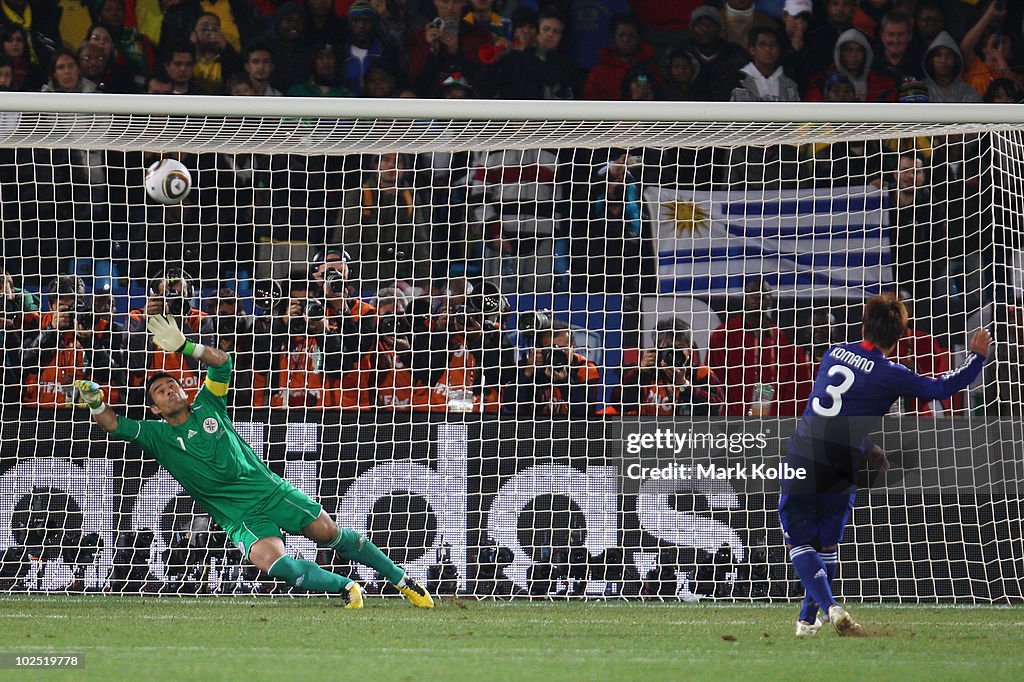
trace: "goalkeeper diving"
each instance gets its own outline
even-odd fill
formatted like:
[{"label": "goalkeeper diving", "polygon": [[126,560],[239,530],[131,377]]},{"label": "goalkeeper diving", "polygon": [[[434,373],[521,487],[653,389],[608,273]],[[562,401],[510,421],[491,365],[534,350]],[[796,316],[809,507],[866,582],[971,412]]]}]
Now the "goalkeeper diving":
[{"label": "goalkeeper diving", "polygon": [[293,558],[286,553],[282,532],[302,535],[343,558],[374,568],[416,607],[433,608],[431,595],[368,539],[351,529],[340,529],[318,503],[270,470],[235,429],[227,412],[226,401],[232,369],[230,356],[221,350],[188,341],[173,319],[159,313],[148,317],[147,326],[155,345],[165,351],[186,354],[209,366],[204,385],[192,403],[180,383],[170,374],[154,373],[147,381],[146,390],[149,409],[163,421],[136,421],[116,414],[105,403],[101,386],[88,380],[74,382],[97,424],[113,437],[135,443],[167,470],[208,514],[218,523],[251,563],[272,577],[283,579],[290,586],[304,590],[341,594],[347,608],[362,608],[363,600],[360,585],[348,578],[325,570],[314,562]]}]

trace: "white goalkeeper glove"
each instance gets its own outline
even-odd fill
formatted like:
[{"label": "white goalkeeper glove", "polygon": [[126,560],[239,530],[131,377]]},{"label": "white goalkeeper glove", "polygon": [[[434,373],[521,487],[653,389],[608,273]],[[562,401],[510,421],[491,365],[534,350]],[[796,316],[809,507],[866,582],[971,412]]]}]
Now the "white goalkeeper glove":
[{"label": "white goalkeeper glove", "polygon": [[181,352],[186,350],[187,341],[181,330],[173,320],[162,314],[148,315],[147,328],[152,335],[154,345],[167,352]]},{"label": "white goalkeeper glove", "polygon": [[73,386],[77,389],[80,402],[78,403],[88,406],[93,414],[99,414],[105,410],[103,389],[97,383],[87,380],[77,380],[73,382]]}]

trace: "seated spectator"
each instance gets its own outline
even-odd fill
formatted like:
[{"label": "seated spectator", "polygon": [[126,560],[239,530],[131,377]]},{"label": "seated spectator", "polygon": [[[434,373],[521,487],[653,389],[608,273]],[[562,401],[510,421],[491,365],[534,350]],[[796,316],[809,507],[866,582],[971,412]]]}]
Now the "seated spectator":
[{"label": "seated spectator", "polygon": [[1012,80],[1019,88],[1024,89],[1024,68],[1020,56],[1020,34],[993,29],[995,25],[1004,20],[1007,11],[1004,4],[993,0],[989,3],[981,17],[962,39],[960,46],[961,52],[966,62],[964,79],[980,94],[984,95],[990,83],[997,79],[1004,78]]},{"label": "seated spectator", "polygon": [[948,33],[942,31],[931,44],[925,56],[924,69],[927,75],[926,82],[928,89],[929,101],[933,102],[952,103],[956,102],[969,103],[981,102],[981,97],[977,91],[962,79],[964,68],[962,55],[956,43]]},{"label": "seated spectator", "polygon": [[390,72],[388,68],[382,65],[373,65],[367,71],[364,77],[362,92],[362,97],[375,98],[388,98],[398,96],[400,91],[394,77]]},{"label": "seated spectator", "polygon": [[130,93],[135,91],[134,83],[129,74],[109,64],[107,55],[98,43],[86,42],[78,49],[78,60],[79,68],[83,76],[95,83],[99,92],[120,93]]},{"label": "seated spectator", "polygon": [[382,64],[392,68],[400,61],[395,47],[385,41],[378,33],[378,14],[367,0],[356,0],[349,9],[348,18],[348,40],[338,49],[341,60],[339,68],[343,84],[357,96],[361,93],[365,74],[370,67],[377,64]]},{"label": "seated spectator", "polygon": [[306,0],[305,5],[308,15],[307,33],[311,42],[338,45],[343,43],[347,31],[347,27],[345,22],[338,13],[338,9],[334,0]]},{"label": "seated spectator", "polygon": [[654,101],[657,97],[660,87],[656,82],[653,71],[642,64],[631,68],[626,74],[621,85],[621,100],[626,101]]},{"label": "seated spectator", "polygon": [[274,68],[269,77],[271,85],[278,91],[283,92],[295,84],[304,82],[310,75],[312,60],[312,44],[306,30],[307,24],[306,13],[302,5],[293,0],[289,0],[279,6],[274,16],[274,29],[271,35],[270,46],[272,51]]},{"label": "seated spectator", "polygon": [[[99,0],[96,5],[97,9],[96,23],[105,27],[110,33],[114,45],[119,53],[123,55],[138,87],[143,85],[156,68],[156,54],[152,43],[135,28],[126,26],[125,21],[125,0]],[[186,39],[191,27],[180,34],[182,39]]]},{"label": "seated spectator", "polygon": [[773,297],[771,288],[762,277],[754,277],[745,286],[743,313],[732,316],[712,333],[709,343],[708,366],[724,385],[726,404],[722,414],[732,416],[796,416],[802,413],[813,382],[810,363],[804,351],[796,346],[785,332],[775,325],[770,316]]},{"label": "seated spectator", "polygon": [[564,21],[559,14],[544,12],[539,19],[539,29],[535,46],[521,49],[509,48],[498,54],[494,62],[483,66],[480,75],[479,89],[482,97],[496,97],[502,99],[574,99],[576,91],[576,70],[570,59],[559,50],[564,30]]},{"label": "seated spectator", "polygon": [[700,71],[699,62],[683,48],[673,48],[667,52],[665,75],[664,80],[658,89],[658,99],[666,101],[697,101],[700,96],[695,87]]},{"label": "seated spectator", "polygon": [[507,50],[511,45],[513,37],[510,20],[496,12],[494,0],[469,0],[468,11],[460,22],[460,48],[470,75],[474,79],[479,78],[480,70],[484,64],[483,55],[495,50]]},{"label": "seated spectator", "polygon": [[1024,94],[1021,87],[1013,80],[1006,78],[1000,78],[992,81],[986,90],[983,101],[987,103],[1006,103],[1015,104],[1024,101]]},{"label": "seated spectator", "polygon": [[521,364],[514,383],[504,390],[503,411],[524,418],[583,418],[596,412],[600,382],[599,371],[595,364],[573,350],[571,328],[559,320],[551,320],[549,328],[536,332],[536,342]]},{"label": "seated spectator", "polygon": [[139,28],[148,35],[154,44],[185,38],[193,31],[199,16],[207,12],[215,14],[219,20],[222,34],[228,46],[237,54],[242,53],[242,47],[257,37],[261,29],[257,17],[257,13],[263,18],[264,11],[272,12],[274,7],[264,0],[203,0],[196,2],[176,0],[160,2],[156,11],[148,9],[143,13],[142,0],[135,0]]},{"label": "seated spectator", "polygon": [[640,28],[636,19],[628,15],[618,15],[612,19],[612,28],[614,35],[614,42],[600,50],[600,62],[589,71],[583,90],[583,99],[592,100],[622,100],[621,85],[628,70],[635,65],[644,64],[653,69],[654,51],[649,45],[643,44],[639,40]]},{"label": "seated spectator", "polygon": [[851,29],[855,28],[854,19],[857,8],[857,0],[825,0],[825,23],[814,28],[807,33],[806,40],[805,53],[809,64],[818,68],[827,63],[832,59],[839,37]]},{"label": "seated spectator", "polygon": [[458,98],[474,98],[474,89],[472,85],[461,72],[456,72],[447,76],[441,83],[440,96],[445,99]]},{"label": "seated spectator", "polygon": [[269,83],[275,69],[275,62],[272,51],[268,45],[259,43],[248,46],[243,56],[243,68],[248,77],[252,96],[282,96],[282,93]]},{"label": "seated spectator", "polygon": [[194,82],[195,56],[195,47],[191,42],[180,41],[167,47],[162,63],[163,70],[172,86],[172,94],[201,94]]},{"label": "seated spectator", "polygon": [[748,47],[752,60],[740,70],[739,81],[731,96],[731,101],[769,101],[792,102],[801,101],[797,84],[784,73],[784,68],[780,65],[781,49],[780,35],[773,27],[756,27],[750,31]]},{"label": "seated spectator", "polygon": [[3,43],[3,51],[10,62],[13,72],[11,91],[38,91],[46,81],[43,68],[38,63],[33,61],[27,48],[28,42],[27,33],[23,27],[13,24],[0,24],[0,39]]},{"label": "seated spectator", "polygon": [[879,33],[880,47],[875,53],[875,58],[872,68],[875,73],[890,78],[899,83],[909,79],[918,80],[923,79],[922,62],[922,53],[913,49],[914,35],[913,18],[905,12],[896,10],[885,14],[882,20]]},{"label": "seated spectator", "polygon": [[916,33],[912,49],[916,48],[919,53],[923,53],[931,45],[940,33],[947,32],[946,14],[941,0],[920,0],[914,11],[914,24]]},{"label": "seated spectator", "polygon": [[0,267],[0,285],[2,285],[2,298],[3,310],[0,316],[0,346],[2,369],[2,401],[4,405],[15,404],[20,400],[22,389],[22,357],[24,349],[28,346],[36,347],[38,343],[34,337],[38,335],[40,328],[39,303],[34,295],[14,285],[13,277],[4,269]]},{"label": "seated spectator", "polygon": [[470,73],[470,63],[466,60],[460,47],[463,27],[461,11],[465,5],[465,0],[433,0],[436,15],[435,19],[410,33],[408,46],[409,62],[409,75],[413,90],[421,97],[439,97],[441,84],[450,73]]},{"label": "seated spectator", "polygon": [[778,25],[772,18],[757,10],[754,5],[754,0],[725,0],[722,6],[721,14],[723,21],[722,38],[745,49],[750,43],[750,32],[756,28],[767,28],[776,29]]},{"label": "seated spectator", "polygon": [[121,74],[127,74],[135,88],[144,86],[146,81],[140,82],[134,75],[124,54],[119,51],[115,45],[108,28],[100,24],[94,24],[87,30],[86,41],[97,45],[101,48],[106,58],[106,65]]},{"label": "seated spectator", "polygon": [[163,76],[153,76],[147,80],[145,94],[174,94],[174,87],[172,83]]},{"label": "seated spectator", "polygon": [[71,53],[62,50],[57,52],[51,63],[50,80],[42,86],[42,92],[68,93],[88,93],[96,91],[96,85],[90,80],[83,77],[79,68],[75,56]]},{"label": "seated spectator", "polygon": [[312,74],[306,82],[293,85],[288,91],[288,96],[314,97],[352,97],[356,95],[345,86],[339,83],[335,51],[332,45],[324,43],[317,46],[314,52]]},{"label": "seated spectator", "polygon": [[700,63],[700,73],[696,86],[696,92],[702,93],[700,100],[705,101],[728,101],[735,85],[737,72],[750,60],[750,54],[740,47],[722,39],[721,34],[723,26],[721,15],[717,9],[709,6],[702,6],[693,11],[690,24],[693,38],[683,46]]},{"label": "seated spectator", "polygon": [[886,186],[890,188],[888,221],[896,285],[908,291],[913,298],[926,304],[931,298],[931,287],[944,268],[949,244],[946,235],[947,224],[941,203],[933,201],[924,158],[919,154],[909,151],[900,154],[897,167]]},{"label": "seated spectator", "polygon": [[[147,378],[154,373],[167,372],[176,378],[191,400],[195,397],[201,387],[202,372],[198,362],[190,356],[166,352],[153,345],[147,329],[147,315],[166,314],[180,324],[185,335],[193,341],[207,345],[215,345],[216,328],[203,311],[194,307],[195,291],[191,278],[180,269],[170,268],[151,280],[145,308],[130,311],[128,323],[128,364],[130,371],[130,385],[143,393]],[[140,396],[139,403],[145,402]]]},{"label": "seated spectator", "polygon": [[825,79],[831,72],[839,72],[848,78],[853,85],[857,96],[857,101],[866,102],[896,102],[898,86],[895,81],[872,71],[873,51],[866,37],[858,29],[850,29],[840,36],[835,46],[833,63],[826,69],[811,79],[808,87],[807,96],[808,101],[823,101],[822,87]]},{"label": "seated spectator", "polygon": [[539,17],[537,12],[527,6],[522,6],[514,11],[510,19],[513,37],[510,49],[515,50],[527,50],[536,46],[539,30]]},{"label": "seated spectator", "polygon": [[618,395],[622,414],[630,415],[719,416],[724,402],[724,396],[718,379],[708,367],[694,363],[697,355],[694,349],[689,325],[679,317],[660,320],[656,328],[656,347],[641,353],[639,366],[625,372]]},{"label": "seated spectator", "polygon": [[810,60],[806,46],[806,37],[813,13],[813,8],[811,0],[785,0],[782,10],[781,17],[785,33],[784,38],[781,62],[786,72],[797,84],[802,96],[806,95],[807,84],[817,67]]},{"label": "seated spectator", "polygon": [[194,76],[195,86],[203,94],[221,94],[224,89],[224,80],[226,76],[242,69],[241,57],[228,43],[222,31],[220,18],[215,14],[206,11],[198,17],[189,38],[196,48]]},{"label": "seated spectator", "polygon": [[57,13],[44,6],[33,9],[32,4],[27,0],[8,0],[3,3],[3,15],[0,19],[0,23],[22,29],[26,40],[25,49],[26,56],[33,65],[44,67],[51,63],[62,44],[57,17]]}]

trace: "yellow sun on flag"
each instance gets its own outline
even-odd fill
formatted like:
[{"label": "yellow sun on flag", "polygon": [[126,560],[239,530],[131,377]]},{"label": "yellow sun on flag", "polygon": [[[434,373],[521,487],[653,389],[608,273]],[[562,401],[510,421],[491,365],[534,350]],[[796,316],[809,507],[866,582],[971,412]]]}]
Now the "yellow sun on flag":
[{"label": "yellow sun on flag", "polygon": [[695,203],[683,201],[675,201],[662,204],[663,208],[669,212],[670,219],[674,220],[676,226],[675,230],[678,237],[702,235],[707,227],[708,214],[701,206]]}]

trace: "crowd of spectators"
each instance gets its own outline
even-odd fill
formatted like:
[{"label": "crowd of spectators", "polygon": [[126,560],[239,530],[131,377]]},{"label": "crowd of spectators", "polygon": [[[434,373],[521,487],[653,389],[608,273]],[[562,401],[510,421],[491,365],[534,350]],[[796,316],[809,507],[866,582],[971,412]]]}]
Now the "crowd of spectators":
[{"label": "crowd of spectators", "polygon": [[442,97],[453,83],[462,97],[520,99],[745,101],[994,102],[1020,101],[1024,82],[1021,6],[1004,0],[702,0],[612,0],[585,2],[530,0],[305,0],[3,0],[0,16],[0,88],[25,91],[340,97]]},{"label": "crowd of spectators", "polygon": [[[190,359],[161,353],[148,344],[144,316],[169,308],[193,338],[237,353],[236,406],[487,412],[539,417],[626,414],[799,414],[823,346],[836,339],[828,311],[809,320],[814,334],[793,340],[769,314],[771,293],[761,279],[750,283],[742,306],[698,349],[685,320],[669,317],[604,396],[603,371],[575,346],[574,330],[547,311],[519,317],[511,329],[509,304],[476,263],[485,247],[509,264],[525,254],[552,258],[552,279],[531,289],[623,294],[634,309],[652,281],[649,223],[642,200],[643,184],[695,187],[877,185],[886,190],[896,280],[930,323],[900,350],[919,369],[948,367],[951,339],[935,288],[948,274],[947,246],[975,241],[982,226],[965,221],[982,202],[972,138],[941,138],[721,150],[540,150],[331,157],[201,154],[182,158],[198,175],[193,196],[180,208],[155,207],[141,195],[141,172],[152,155],[31,149],[0,160],[3,207],[43,205],[35,181],[55,186],[53,215],[21,209],[17,239],[5,234],[8,264],[47,281],[38,299],[5,274],[4,401],[50,406],[70,405],[72,380],[88,376],[110,388],[113,401],[142,405],[146,373],[171,370],[190,393],[199,389],[199,373]],[[0,88],[26,91],[275,96],[492,98],[712,101],[1018,102],[1022,99],[1021,8],[1012,3],[959,0],[786,0],[539,2],[532,0],[308,0],[304,3],[263,0],[0,0]],[[342,245],[262,290],[257,311],[245,312],[242,293],[223,285],[253,275],[256,243],[264,238]],[[55,262],[82,256],[126,262],[124,277],[143,282],[149,299],[137,310],[120,310],[102,287],[87,287]],[[155,276],[144,267],[157,261],[185,265]],[[128,225],[145,225],[146,235],[128,235]]]}]

